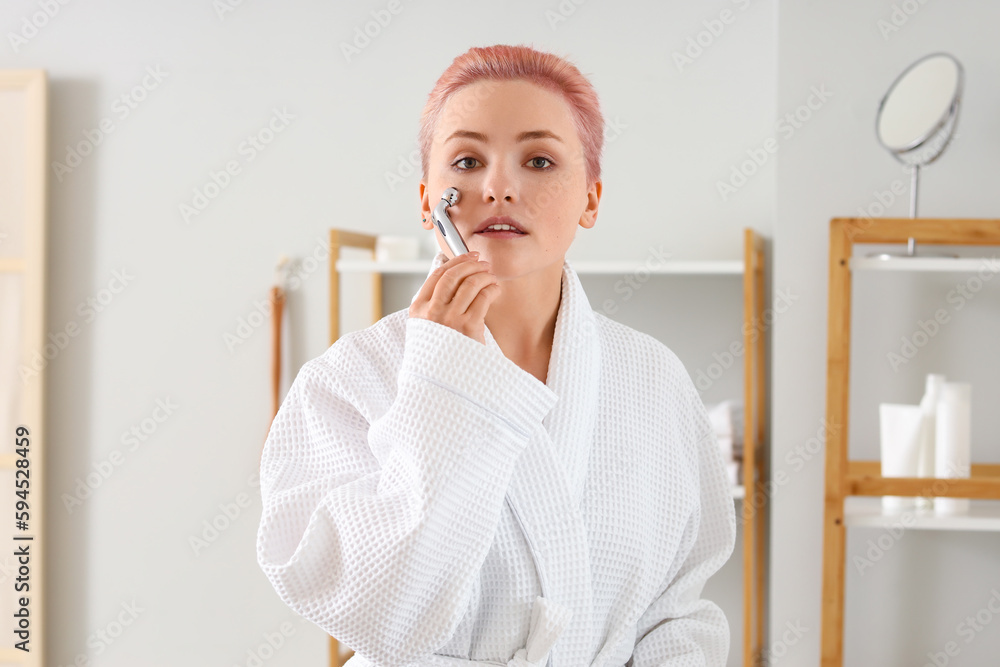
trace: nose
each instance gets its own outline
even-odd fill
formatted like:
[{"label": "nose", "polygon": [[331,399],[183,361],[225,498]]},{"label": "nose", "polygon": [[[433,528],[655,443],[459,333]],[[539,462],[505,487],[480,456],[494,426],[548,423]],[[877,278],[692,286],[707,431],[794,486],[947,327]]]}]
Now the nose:
[{"label": "nose", "polygon": [[494,166],[489,172],[483,184],[484,191],[483,192],[484,197],[487,202],[495,202],[502,199],[506,203],[514,203],[517,199],[517,186],[513,179],[504,167]]}]

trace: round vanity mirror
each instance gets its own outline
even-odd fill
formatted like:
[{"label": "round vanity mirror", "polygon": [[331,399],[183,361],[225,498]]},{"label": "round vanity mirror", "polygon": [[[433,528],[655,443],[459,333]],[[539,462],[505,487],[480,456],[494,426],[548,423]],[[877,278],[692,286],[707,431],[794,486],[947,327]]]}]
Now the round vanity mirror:
[{"label": "round vanity mirror", "polygon": [[[914,62],[898,76],[880,102],[876,120],[876,134],[879,141],[895,158],[911,168],[910,218],[916,218],[920,168],[934,161],[942,154],[953,136],[956,127],[964,80],[963,67],[954,57],[946,53],[933,53]],[[906,255],[916,255],[915,240],[910,238]]]},{"label": "round vanity mirror", "polygon": [[929,164],[941,154],[951,137],[957,117],[963,78],[962,66],[951,55],[940,53],[924,57],[905,70],[892,85],[880,103],[877,119],[877,135],[880,142],[896,157],[906,164]]}]

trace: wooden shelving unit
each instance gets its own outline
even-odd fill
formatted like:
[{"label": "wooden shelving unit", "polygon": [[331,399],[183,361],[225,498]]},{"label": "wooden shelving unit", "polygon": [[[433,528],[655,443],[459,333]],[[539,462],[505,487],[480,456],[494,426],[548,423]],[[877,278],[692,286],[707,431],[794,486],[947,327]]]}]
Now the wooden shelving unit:
[{"label": "wooden shelving unit", "polygon": [[[852,256],[854,244],[904,244],[913,237],[919,245],[1000,246],[1000,219],[864,218],[834,218],[830,222],[829,295],[826,423],[838,425],[827,433],[826,448],[821,656],[821,667],[842,667],[843,661],[844,592],[846,525],[879,525],[894,518],[878,515],[871,502],[845,502],[849,496],[879,497],[885,495],[930,497],[935,496],[981,499],[1000,499],[1000,464],[973,464],[970,479],[890,478],[881,476],[881,462],[849,459],[848,439],[849,373],[851,330],[851,278],[854,270],[975,271],[982,269],[983,260],[971,258],[899,258],[880,260]],[[978,506],[969,516],[944,517],[928,516],[917,517],[917,525],[923,529],[1000,530],[1000,510]]]},{"label": "wooden shelving unit", "polygon": [[[744,397],[744,440],[743,485],[733,488],[733,498],[741,501],[743,528],[743,663],[745,667],[757,666],[764,643],[764,619],[766,580],[767,497],[763,490],[767,477],[767,450],[765,443],[767,420],[765,341],[765,259],[763,238],[748,227],[744,231],[744,257],[742,261],[676,261],[650,269],[650,273],[665,275],[743,275]],[[429,260],[378,262],[374,260],[376,236],[342,229],[331,229],[329,233],[330,261],[329,290],[330,345],[340,337],[340,305],[341,273],[371,273],[373,299],[372,306],[372,323],[383,317],[381,294],[382,274],[402,274],[425,275],[429,268]],[[635,269],[635,261],[571,261],[578,275],[627,274]],[[331,636],[329,647],[330,667],[341,667],[351,654],[342,656],[339,642]],[[341,250],[344,246],[370,251],[371,260],[341,259]]]}]

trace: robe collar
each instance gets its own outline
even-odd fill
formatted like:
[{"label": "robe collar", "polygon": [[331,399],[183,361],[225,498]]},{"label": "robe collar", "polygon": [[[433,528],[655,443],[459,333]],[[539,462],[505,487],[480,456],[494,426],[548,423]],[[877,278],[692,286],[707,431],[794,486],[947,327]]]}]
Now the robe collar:
[{"label": "robe collar", "polygon": [[[601,347],[596,317],[575,270],[564,259],[560,299],[545,385],[526,372],[545,391],[551,392],[558,398],[518,460],[508,489],[507,500],[519,521],[533,552],[547,608],[552,618],[570,617],[568,623],[558,623],[560,630],[546,640],[529,635],[528,644],[556,642],[551,651],[557,665],[588,665],[597,637],[593,624],[593,599],[588,530],[580,507],[587,479],[597,411],[601,363]],[[489,328],[484,327],[484,339],[487,346],[503,354]],[[442,251],[433,260],[428,276],[448,258]],[[573,648],[587,647],[586,655],[573,655],[568,652]]]},{"label": "robe collar", "polygon": [[[564,467],[570,492],[576,505],[580,502],[587,475],[589,456],[597,410],[601,360],[601,352],[596,317],[577,274],[568,261],[564,260],[561,284],[561,296],[557,314],[552,348],[544,390],[554,393],[557,399],[553,408],[543,419],[543,425],[554,446],[554,453]],[[484,325],[484,337],[487,347],[503,353],[488,327]],[[433,259],[428,276],[449,258],[440,251]]]}]

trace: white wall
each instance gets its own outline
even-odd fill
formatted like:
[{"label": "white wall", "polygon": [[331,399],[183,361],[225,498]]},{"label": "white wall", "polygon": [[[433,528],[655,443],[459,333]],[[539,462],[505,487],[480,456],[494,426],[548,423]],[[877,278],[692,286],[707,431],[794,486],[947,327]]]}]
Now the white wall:
[{"label": "white wall", "polygon": [[[1000,136],[998,75],[1000,48],[985,28],[1000,19],[1000,6],[984,1],[890,3],[855,0],[830,4],[790,0],[779,3],[778,112],[783,114],[802,103],[812,86],[823,86],[834,95],[781,151],[777,165],[774,288],[789,288],[800,296],[794,308],[777,320],[773,338],[774,471],[785,471],[789,480],[773,497],[771,648],[784,665],[818,665],[822,550],[823,454],[812,440],[824,428],[829,219],[854,216],[878,203],[899,179],[908,193],[909,177],[877,142],[874,132],[877,104],[895,77],[911,62],[932,51],[949,51],[965,65],[967,87],[956,139],[940,159],[923,170],[919,213],[923,217],[997,217],[1000,191],[990,183],[996,172],[994,149]],[[994,665],[1000,650],[1000,621],[988,610],[981,618],[993,620],[976,631],[975,618],[1000,588],[1000,534],[848,529],[844,665]],[[973,384],[973,461],[999,461],[995,435],[1000,425],[997,414],[997,285],[989,283],[959,311],[946,295],[969,275],[941,274],[934,276],[859,276],[855,281],[850,438],[852,458],[878,458],[877,409],[878,402],[918,403],[926,372],[939,372]],[[893,368],[887,358],[939,308],[946,308],[950,321],[909,363]],[[896,199],[884,213],[871,207],[873,216],[908,216],[908,194]],[[949,642],[955,642],[956,656],[944,654]],[[891,30],[895,6],[900,30]]]},{"label": "white wall", "polygon": [[[745,225],[771,235],[775,203],[773,158],[724,202],[716,183],[776,131],[776,9],[773,0],[741,3],[467,2],[409,2],[350,63],[339,48],[389,3],[245,2],[220,17],[210,0],[178,2],[69,2],[20,43],[1,46],[3,67],[47,69],[51,80],[50,162],[65,163],[70,145],[98,143],[68,174],[51,171],[48,330],[54,333],[75,321],[82,331],[48,363],[48,664],[64,666],[87,657],[107,667],[143,664],[246,665],[252,652],[283,628],[294,633],[265,665],[324,665],[325,638],[283,606],[256,565],[254,540],[260,509],[254,474],[270,417],[267,319],[231,350],[226,336],[238,336],[241,321],[258,322],[257,303],[265,298],[279,254],[322,258],[328,228],[337,226],[390,234],[420,234],[416,173],[402,174],[416,143],[418,115],[436,78],[453,58],[475,44],[526,43],[569,56],[594,81],[610,126],[604,166],[604,202],[596,228],[580,232],[570,258],[646,259],[650,249],[662,246],[677,259],[738,259]],[[712,327],[726,318],[732,283],[662,285],[678,306],[665,319],[651,287],[619,314],[635,326],[664,334],[693,372],[713,361],[708,329],[727,345],[733,335]],[[327,262],[305,266],[302,287],[290,295],[293,369],[327,346]],[[180,210],[233,160],[240,171],[187,223]],[[9,0],[2,9],[3,34],[19,34],[42,6],[37,1]],[[70,512],[63,499],[119,450],[123,461]],[[707,29],[705,21],[722,32],[681,72],[671,56]],[[252,159],[243,142],[273,121],[282,130]],[[108,646],[96,633],[113,631],[123,604],[138,606],[137,617]],[[214,520],[224,525],[226,507],[235,518],[197,554],[190,544]],[[84,319],[80,303],[110,295],[94,319]],[[134,450],[121,439],[125,431],[148,430]],[[116,270],[131,277],[118,293],[108,289]],[[737,600],[729,586],[715,589],[730,610]],[[177,405],[160,424],[157,400]],[[740,387],[736,368],[716,388]],[[142,97],[125,115],[120,96]],[[807,263],[822,264],[822,246],[815,246]],[[403,182],[391,189],[385,175],[399,172]],[[562,11],[567,19],[551,25],[549,13]],[[809,337],[822,335],[819,321],[809,325]],[[719,582],[739,576],[731,563]]]}]

